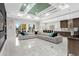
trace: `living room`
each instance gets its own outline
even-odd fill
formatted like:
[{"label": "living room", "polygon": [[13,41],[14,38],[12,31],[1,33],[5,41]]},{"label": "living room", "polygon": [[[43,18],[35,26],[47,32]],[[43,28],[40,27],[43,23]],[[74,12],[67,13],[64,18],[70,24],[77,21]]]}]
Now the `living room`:
[{"label": "living room", "polygon": [[[75,56],[79,55],[78,49],[79,47],[77,46],[79,43],[78,41],[79,37],[79,7],[78,8],[79,3],[5,3],[5,7],[7,12],[7,41],[5,43],[1,52],[1,55],[5,55],[9,56],[7,55],[16,56],[72,56],[76,55]],[[26,8],[26,6],[29,7],[31,8]],[[74,48],[75,46],[75,50]]]}]

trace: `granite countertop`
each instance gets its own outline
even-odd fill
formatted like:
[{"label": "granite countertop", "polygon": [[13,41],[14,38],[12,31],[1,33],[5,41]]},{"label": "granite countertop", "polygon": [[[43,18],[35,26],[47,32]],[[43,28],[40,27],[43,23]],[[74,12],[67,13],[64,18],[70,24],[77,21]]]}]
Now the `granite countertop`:
[{"label": "granite countertop", "polygon": [[62,31],[56,31],[59,32],[72,32],[70,31],[64,31],[60,30]]},{"label": "granite countertop", "polygon": [[67,37],[72,39],[75,40],[79,40],[79,38],[78,37],[74,37],[70,36],[72,37]]}]

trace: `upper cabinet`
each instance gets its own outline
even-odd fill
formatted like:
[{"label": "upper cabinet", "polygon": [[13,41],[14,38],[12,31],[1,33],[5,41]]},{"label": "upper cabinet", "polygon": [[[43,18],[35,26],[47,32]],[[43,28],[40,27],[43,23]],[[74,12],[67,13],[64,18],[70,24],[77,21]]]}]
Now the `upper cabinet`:
[{"label": "upper cabinet", "polygon": [[60,27],[63,28],[68,28],[68,20],[62,20],[64,21],[60,21]]},{"label": "upper cabinet", "polygon": [[75,28],[79,27],[79,18],[73,18],[73,19],[60,21],[60,27],[63,28]]},{"label": "upper cabinet", "polygon": [[79,27],[79,18],[74,18],[73,21],[73,27]]}]

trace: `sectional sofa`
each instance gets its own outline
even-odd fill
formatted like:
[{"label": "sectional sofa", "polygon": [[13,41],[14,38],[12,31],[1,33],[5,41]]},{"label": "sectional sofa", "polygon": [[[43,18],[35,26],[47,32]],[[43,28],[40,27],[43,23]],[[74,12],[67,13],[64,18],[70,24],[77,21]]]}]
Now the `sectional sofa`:
[{"label": "sectional sofa", "polygon": [[36,35],[32,34],[29,34],[24,36],[19,34],[18,36],[20,40],[25,40],[30,39],[37,38],[47,41],[57,44],[62,42],[63,38],[62,36],[51,37],[44,33],[41,33]]}]

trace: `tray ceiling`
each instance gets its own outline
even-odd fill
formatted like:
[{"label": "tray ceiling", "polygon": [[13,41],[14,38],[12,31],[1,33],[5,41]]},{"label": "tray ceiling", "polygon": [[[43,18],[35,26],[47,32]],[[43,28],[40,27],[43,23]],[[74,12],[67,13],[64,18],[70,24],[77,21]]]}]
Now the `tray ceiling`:
[{"label": "tray ceiling", "polygon": [[[26,19],[27,20],[28,18],[30,18],[29,20],[33,20],[33,21],[43,21],[43,20],[46,20],[47,21],[47,20],[50,20],[54,18],[60,17],[66,14],[69,14],[69,13],[79,10],[79,7],[78,7],[79,3],[65,3],[63,4],[63,3],[51,3],[51,4],[50,3],[5,3],[6,11],[7,11],[7,15],[8,17],[13,17],[14,18]],[[20,14],[22,12],[23,15]],[[38,19],[38,17],[42,19]],[[17,15],[20,14],[20,16]],[[35,19],[35,17],[37,18]],[[30,16],[27,16],[30,15]],[[72,17],[72,16],[69,16]],[[23,7],[24,6],[24,7]],[[69,7],[68,6],[69,6]],[[46,13],[47,13],[47,14]],[[31,17],[31,18],[30,17]],[[66,18],[66,17],[65,17]]]},{"label": "tray ceiling", "polygon": [[49,3],[38,3],[27,13],[30,14],[37,15],[39,13],[52,5],[48,4]]}]

